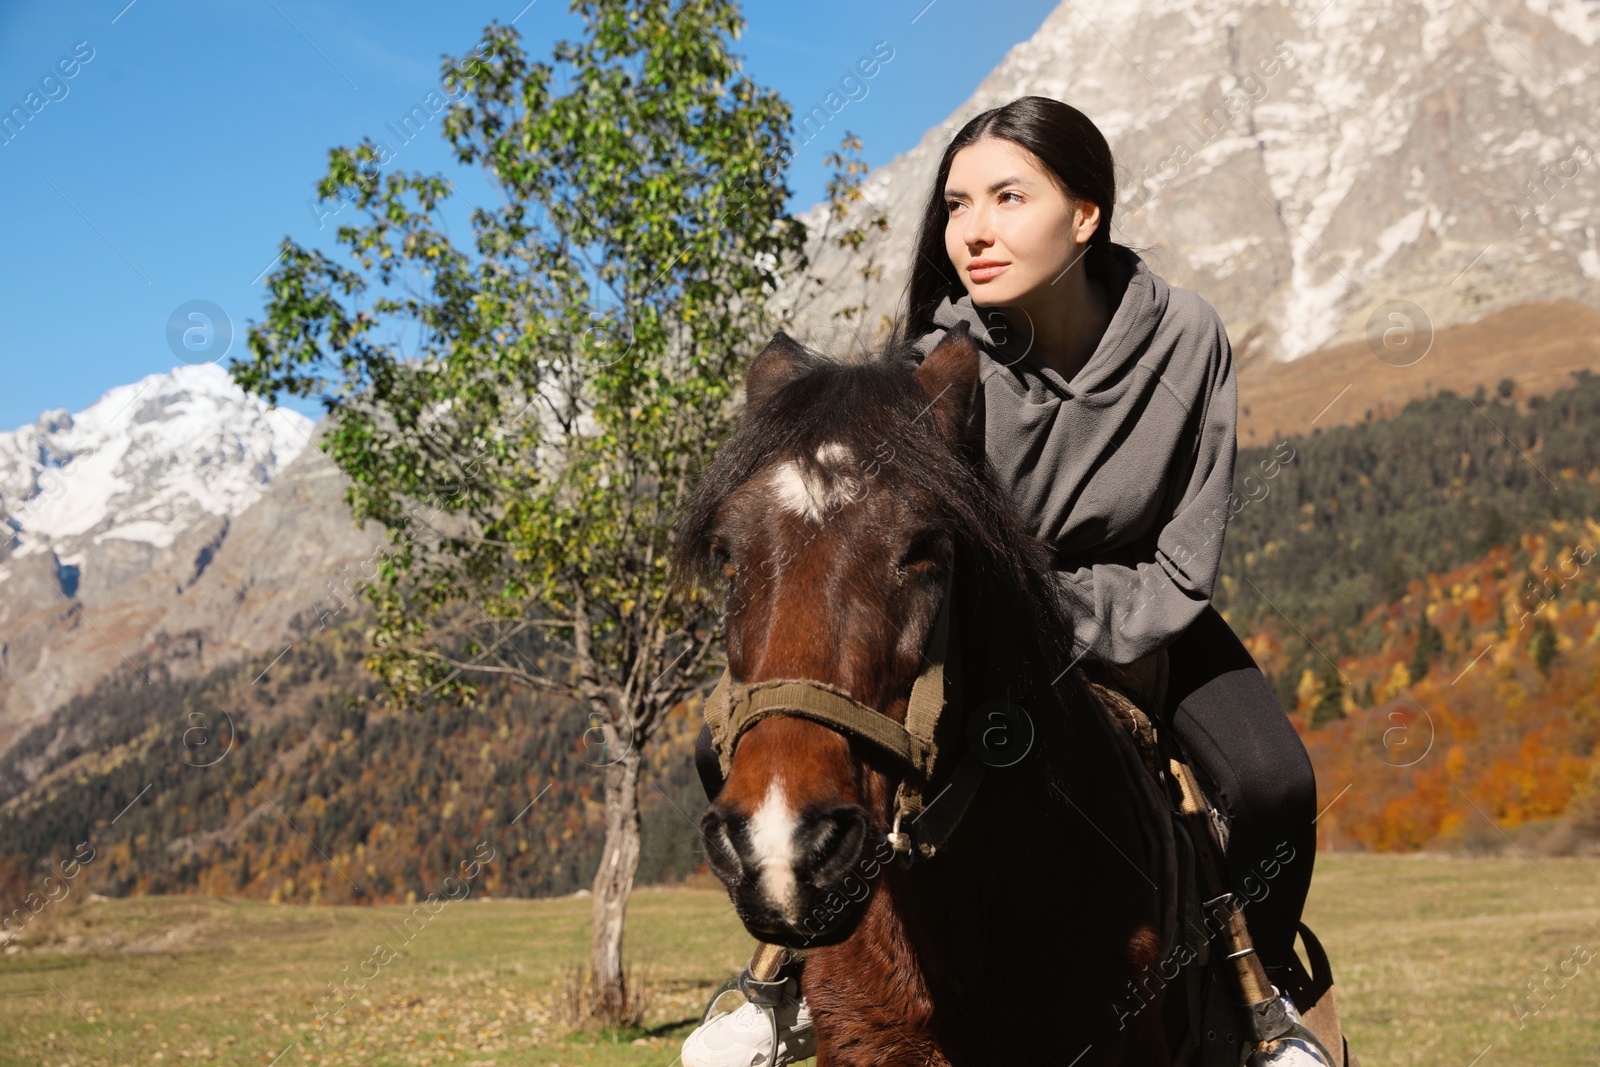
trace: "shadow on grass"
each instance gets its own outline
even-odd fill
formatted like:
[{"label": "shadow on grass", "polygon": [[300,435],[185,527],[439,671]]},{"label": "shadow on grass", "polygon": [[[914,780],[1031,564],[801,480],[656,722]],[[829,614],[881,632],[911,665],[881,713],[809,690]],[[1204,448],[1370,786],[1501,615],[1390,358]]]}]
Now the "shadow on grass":
[{"label": "shadow on grass", "polygon": [[581,1027],[565,1034],[560,1040],[564,1043],[579,1042],[595,1042],[609,1044],[626,1044],[638,1039],[661,1039],[685,1034],[699,1023],[701,1017],[697,1015],[659,1023],[652,1026],[620,1027],[599,1026],[595,1027]]}]

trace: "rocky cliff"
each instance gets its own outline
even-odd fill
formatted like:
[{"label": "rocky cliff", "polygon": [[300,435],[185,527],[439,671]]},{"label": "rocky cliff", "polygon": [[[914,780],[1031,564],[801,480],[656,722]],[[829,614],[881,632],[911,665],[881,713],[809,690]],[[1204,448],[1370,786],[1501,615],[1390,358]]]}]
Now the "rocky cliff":
[{"label": "rocky cliff", "polygon": [[[891,313],[904,288],[918,217],[946,143],[969,117],[1020,96],[1039,93],[1082,109],[1104,132],[1118,161],[1115,239],[1142,250],[1157,273],[1206,297],[1220,312],[1241,363],[1291,360],[1395,327],[1429,331],[1532,302],[1569,300],[1600,308],[1600,77],[1600,3],[1595,0],[1496,0],[1462,5],[1421,0],[1299,0],[1245,3],[1217,0],[1074,0],[1055,9],[1032,38],[1016,46],[958,110],[868,180],[864,193],[891,225],[867,243],[885,272],[874,288],[874,311]],[[861,299],[850,253],[813,244],[814,262],[830,287],[806,312],[813,329],[827,322],[829,308]]]}]

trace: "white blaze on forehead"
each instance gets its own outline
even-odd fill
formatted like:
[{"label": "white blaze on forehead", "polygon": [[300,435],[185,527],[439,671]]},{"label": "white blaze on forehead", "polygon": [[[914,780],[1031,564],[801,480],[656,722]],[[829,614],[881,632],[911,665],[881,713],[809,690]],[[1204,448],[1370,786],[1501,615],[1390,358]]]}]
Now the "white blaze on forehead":
[{"label": "white blaze on forehead", "polygon": [[798,461],[788,460],[776,466],[769,478],[779,505],[806,518],[814,519],[820,516],[822,505],[820,498],[823,494],[822,488],[813,483],[817,480],[808,476]]},{"label": "white blaze on forehead", "polygon": [[748,827],[752,864],[768,903],[791,923],[799,920],[799,905],[795,868],[798,857],[797,841],[798,823],[783,791],[781,779],[774,779],[761,805],[750,820]]},{"label": "white blaze on forehead", "polygon": [[[820,521],[825,512],[842,503],[848,494],[841,478],[809,471],[798,460],[789,460],[775,466],[770,480],[780,505],[812,522]],[[846,465],[853,455],[845,444],[835,441],[820,445],[816,452],[817,462],[828,467],[837,467]]]}]

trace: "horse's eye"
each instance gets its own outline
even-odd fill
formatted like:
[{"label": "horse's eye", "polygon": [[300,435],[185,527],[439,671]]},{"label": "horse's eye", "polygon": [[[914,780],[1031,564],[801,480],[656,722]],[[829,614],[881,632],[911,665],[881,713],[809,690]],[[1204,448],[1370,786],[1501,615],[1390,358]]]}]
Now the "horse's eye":
[{"label": "horse's eye", "polygon": [[737,569],[721,540],[714,539],[710,542],[709,551],[713,565],[719,568],[730,579],[735,577]]},{"label": "horse's eye", "polygon": [[914,569],[918,571],[925,571],[933,569],[942,557],[944,538],[942,532],[936,530],[922,531],[912,539],[903,553],[897,565],[898,569],[904,571]]}]

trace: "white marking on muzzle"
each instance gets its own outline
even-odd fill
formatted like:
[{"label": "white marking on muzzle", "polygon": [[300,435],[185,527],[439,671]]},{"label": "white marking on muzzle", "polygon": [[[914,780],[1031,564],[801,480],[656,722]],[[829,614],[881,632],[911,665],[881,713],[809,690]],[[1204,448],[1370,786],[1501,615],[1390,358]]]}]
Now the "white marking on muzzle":
[{"label": "white marking on muzzle", "polygon": [[798,852],[796,844],[799,823],[782,789],[782,779],[775,779],[748,826],[752,863],[769,904],[791,923],[798,922],[800,905],[795,874]]}]

